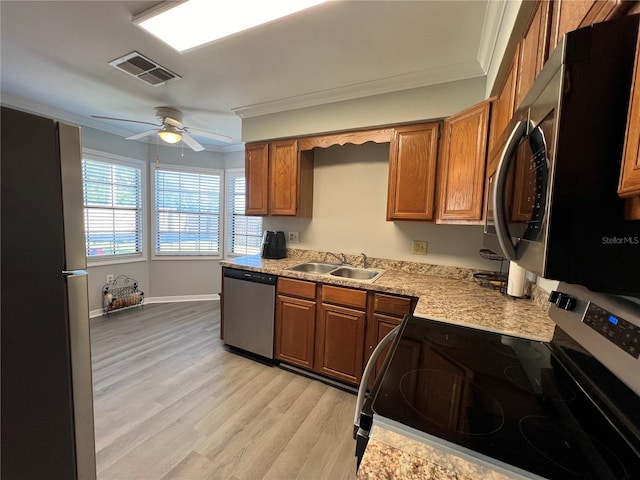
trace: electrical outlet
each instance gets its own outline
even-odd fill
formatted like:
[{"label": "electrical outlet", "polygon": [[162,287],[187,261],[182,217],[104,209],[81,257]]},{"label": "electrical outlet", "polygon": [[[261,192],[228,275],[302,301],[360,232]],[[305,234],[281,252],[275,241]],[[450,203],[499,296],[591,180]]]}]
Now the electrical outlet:
[{"label": "electrical outlet", "polygon": [[291,243],[298,243],[299,241],[299,232],[288,232],[288,241]]},{"label": "electrical outlet", "polygon": [[113,282],[114,276],[113,274],[110,274],[106,275],[106,281],[107,283],[112,282]]},{"label": "electrical outlet", "polygon": [[419,241],[415,240],[413,241],[412,242],[412,254],[426,255],[427,253],[427,241]]}]

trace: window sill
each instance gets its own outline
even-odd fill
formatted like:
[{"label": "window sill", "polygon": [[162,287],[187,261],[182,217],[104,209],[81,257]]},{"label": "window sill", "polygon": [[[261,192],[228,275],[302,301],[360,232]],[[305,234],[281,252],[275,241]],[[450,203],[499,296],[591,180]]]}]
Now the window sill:
[{"label": "window sill", "polygon": [[151,258],[152,261],[192,261],[196,260],[213,261],[218,261],[223,258],[219,255],[215,256],[195,255],[152,255]]},{"label": "window sill", "polygon": [[129,257],[124,257],[108,259],[95,259],[87,257],[87,268],[103,266],[119,264],[146,262],[148,257],[144,256],[131,256]]}]

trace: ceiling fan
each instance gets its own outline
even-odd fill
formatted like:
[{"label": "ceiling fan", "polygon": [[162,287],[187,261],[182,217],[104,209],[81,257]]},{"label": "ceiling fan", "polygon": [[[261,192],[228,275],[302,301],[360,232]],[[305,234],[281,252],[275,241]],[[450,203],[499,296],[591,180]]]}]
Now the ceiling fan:
[{"label": "ceiling fan", "polygon": [[226,143],[232,143],[233,139],[227,136],[190,127],[185,126],[182,122],[183,114],[180,110],[172,107],[156,107],[155,111],[159,124],[144,121],[92,115],[91,118],[135,123],[155,126],[155,128],[127,137],[127,139],[132,140],[140,139],[151,135],[156,134],[164,141],[171,144],[179,142],[181,140],[193,150],[197,152],[204,150],[203,146],[191,136],[191,132],[198,136],[215,140]]}]

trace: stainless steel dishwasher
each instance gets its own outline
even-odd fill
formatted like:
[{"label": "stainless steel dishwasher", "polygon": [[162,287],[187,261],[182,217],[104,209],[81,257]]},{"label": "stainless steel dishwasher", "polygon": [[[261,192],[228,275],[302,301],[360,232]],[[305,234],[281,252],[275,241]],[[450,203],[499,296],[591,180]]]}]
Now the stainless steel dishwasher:
[{"label": "stainless steel dishwasher", "polygon": [[268,358],[273,360],[275,296],[276,276],[258,272],[253,272],[229,268],[225,268],[223,278],[223,296],[224,341],[227,345]]}]

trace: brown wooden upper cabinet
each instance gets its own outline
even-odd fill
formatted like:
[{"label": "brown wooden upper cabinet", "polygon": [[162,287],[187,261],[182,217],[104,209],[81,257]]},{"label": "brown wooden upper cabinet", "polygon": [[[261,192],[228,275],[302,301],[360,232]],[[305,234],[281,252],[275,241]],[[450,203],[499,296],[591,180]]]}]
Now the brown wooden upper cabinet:
[{"label": "brown wooden upper cabinet", "polygon": [[636,47],[636,58],[629,111],[627,123],[625,145],[618,192],[621,197],[628,198],[627,203],[627,218],[640,220],[640,35]]},{"label": "brown wooden upper cabinet", "polygon": [[519,55],[520,51],[517,49],[511,61],[502,87],[494,101],[491,110],[491,115],[489,137],[489,152],[493,149],[496,144],[498,139],[507,126],[515,110],[515,104]]},{"label": "brown wooden upper cabinet", "polygon": [[387,220],[432,220],[434,216],[436,168],[438,146],[439,122],[433,122],[395,128],[390,146],[389,180],[387,204]]},{"label": "brown wooden upper cabinet", "polygon": [[311,217],[312,213],[313,185],[313,154],[312,150],[299,152],[296,139],[263,143],[247,144],[245,155],[245,175],[247,183],[247,200],[246,215],[277,215],[303,217]]},{"label": "brown wooden upper cabinet", "polygon": [[247,193],[246,215],[268,215],[268,203],[269,165],[268,161],[269,151],[269,143],[255,143],[253,144],[247,144],[245,150],[245,173]]},{"label": "brown wooden upper cabinet", "polygon": [[554,0],[552,7],[552,20],[551,24],[550,53],[555,48],[562,37],[566,33],[582,27],[608,20],[625,14],[629,9],[633,7],[635,2],[622,0]]},{"label": "brown wooden upper cabinet", "polygon": [[483,216],[483,200],[489,118],[491,103],[486,100],[444,120],[438,179],[438,203],[436,223],[481,223]]},{"label": "brown wooden upper cabinet", "polygon": [[547,1],[537,1],[528,26],[523,38],[519,45],[519,58],[518,65],[516,98],[515,105],[519,106],[533,84],[535,79],[541,70],[548,56],[551,2]]}]

